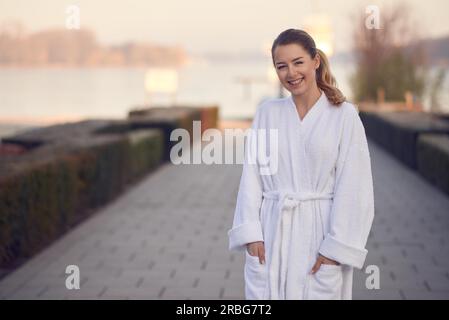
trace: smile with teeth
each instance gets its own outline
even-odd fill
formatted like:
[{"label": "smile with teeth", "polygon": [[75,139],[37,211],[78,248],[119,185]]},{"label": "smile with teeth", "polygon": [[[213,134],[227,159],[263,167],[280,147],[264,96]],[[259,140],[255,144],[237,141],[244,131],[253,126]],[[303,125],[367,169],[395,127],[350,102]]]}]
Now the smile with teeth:
[{"label": "smile with teeth", "polygon": [[299,79],[288,81],[288,83],[292,85],[296,85],[300,83],[301,83],[304,78],[299,78]]}]

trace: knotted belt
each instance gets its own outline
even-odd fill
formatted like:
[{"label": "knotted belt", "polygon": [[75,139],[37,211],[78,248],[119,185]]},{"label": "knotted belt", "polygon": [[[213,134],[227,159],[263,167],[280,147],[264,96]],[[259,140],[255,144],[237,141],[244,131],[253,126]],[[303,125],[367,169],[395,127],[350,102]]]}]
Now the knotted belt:
[{"label": "knotted belt", "polygon": [[[287,264],[290,253],[289,250],[291,231],[291,219],[286,219],[285,214],[295,212],[302,202],[312,200],[333,199],[333,193],[321,193],[301,192],[297,193],[276,191],[263,192],[263,197],[267,199],[277,200],[276,210],[278,214],[277,215],[276,229],[272,246],[268,277],[269,281],[269,299],[284,299],[288,298],[286,294]],[[312,234],[310,233],[304,235],[307,242],[306,247],[310,249]],[[311,218],[311,212],[306,212],[300,208],[296,211],[300,214],[305,214],[307,218]],[[310,224],[306,230],[312,228]]]}]

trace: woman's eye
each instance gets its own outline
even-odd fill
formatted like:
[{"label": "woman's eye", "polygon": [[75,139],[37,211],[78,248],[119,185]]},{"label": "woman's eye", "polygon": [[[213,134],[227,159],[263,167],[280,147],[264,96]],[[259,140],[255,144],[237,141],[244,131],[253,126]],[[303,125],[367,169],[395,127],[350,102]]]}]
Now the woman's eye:
[{"label": "woman's eye", "polygon": [[[297,61],[296,63],[295,61],[295,65],[303,64],[303,62],[301,61]],[[276,68],[278,69],[279,70],[285,67],[286,66],[280,66]]]}]

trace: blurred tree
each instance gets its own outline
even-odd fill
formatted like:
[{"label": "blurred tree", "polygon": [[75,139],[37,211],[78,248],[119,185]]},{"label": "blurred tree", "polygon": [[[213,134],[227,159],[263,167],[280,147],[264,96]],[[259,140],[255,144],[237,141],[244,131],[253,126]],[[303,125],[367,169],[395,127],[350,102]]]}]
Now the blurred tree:
[{"label": "blurred tree", "polygon": [[411,91],[416,98],[421,98],[424,91],[426,77],[425,66],[426,60],[424,51],[416,32],[415,24],[411,23],[409,17],[409,10],[404,4],[393,7],[380,9],[380,29],[366,27],[364,14],[356,19],[357,23],[354,32],[354,46],[356,58],[356,71],[352,76],[350,80],[354,95],[354,100],[375,101],[379,90],[384,92],[386,101],[404,100],[405,92]]}]

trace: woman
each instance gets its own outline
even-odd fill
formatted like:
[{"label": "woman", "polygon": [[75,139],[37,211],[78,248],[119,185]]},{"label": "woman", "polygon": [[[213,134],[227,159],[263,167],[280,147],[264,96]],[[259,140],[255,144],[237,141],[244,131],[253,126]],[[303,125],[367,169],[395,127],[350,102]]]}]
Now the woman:
[{"label": "woman", "polygon": [[[347,101],[336,87],[325,54],[316,48],[314,40],[303,30],[289,29],[278,35],[272,46],[272,60],[280,81],[291,94],[288,98],[269,99],[258,105],[251,132],[262,131],[262,135],[252,133],[247,141],[245,159],[238,193],[233,225],[228,233],[230,250],[246,251],[245,276],[245,293],[247,299],[352,299],[353,268],[362,268],[367,254],[365,247],[374,216],[374,199],[370,157],[364,129],[355,106]],[[260,148],[268,149],[266,141],[268,129],[277,131],[277,169],[270,174],[261,174]],[[257,160],[250,163],[252,157]]]}]

